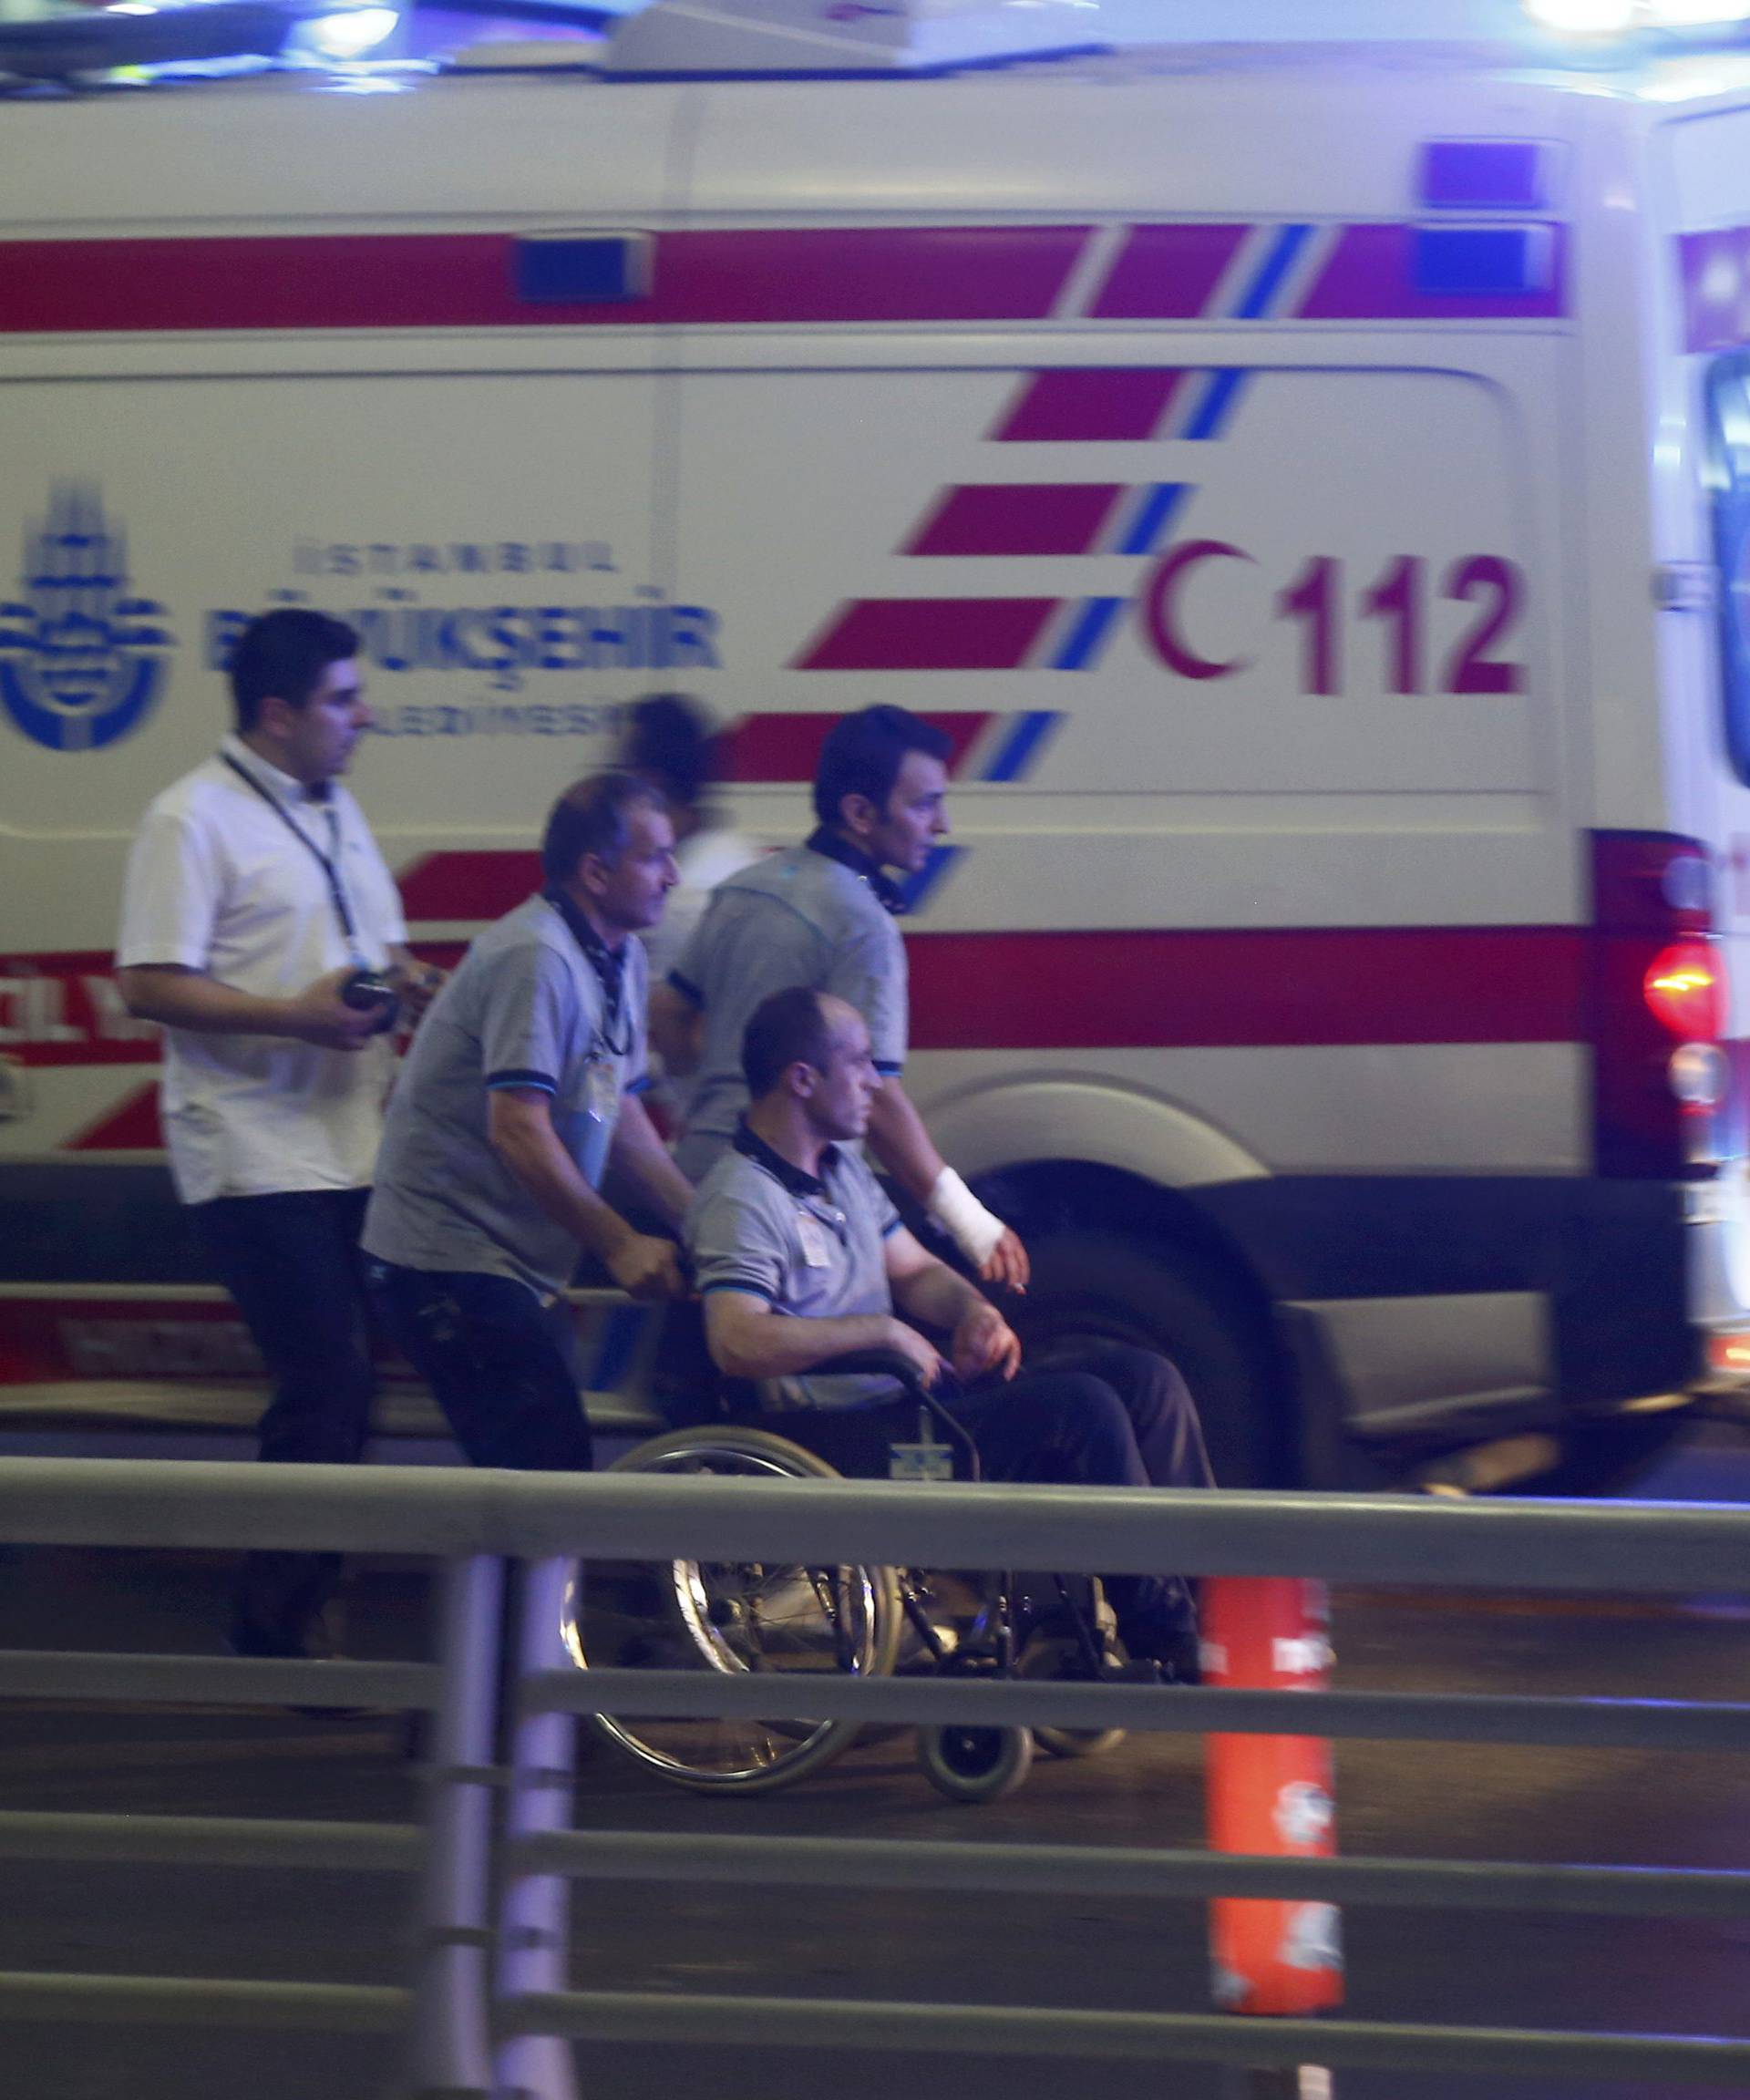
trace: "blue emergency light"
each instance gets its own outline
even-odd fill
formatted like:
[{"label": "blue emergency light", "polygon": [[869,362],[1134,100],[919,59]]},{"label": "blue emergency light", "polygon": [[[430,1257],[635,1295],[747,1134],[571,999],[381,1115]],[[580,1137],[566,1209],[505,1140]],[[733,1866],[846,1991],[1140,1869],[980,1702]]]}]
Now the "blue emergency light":
[{"label": "blue emergency light", "polygon": [[1498,211],[1546,210],[1551,201],[1551,149],[1545,143],[1532,139],[1427,140],[1422,147],[1417,185],[1417,201],[1426,208]]},{"label": "blue emergency light", "polygon": [[1415,290],[1427,296],[1523,297],[1547,292],[1552,288],[1555,265],[1555,242],[1548,226],[1470,226],[1439,225],[1417,227],[1415,233],[1413,270]]},{"label": "blue emergency light", "polygon": [[516,243],[515,271],[517,296],[530,304],[620,304],[648,297],[651,281],[650,237],[641,233],[554,234],[524,235]]}]

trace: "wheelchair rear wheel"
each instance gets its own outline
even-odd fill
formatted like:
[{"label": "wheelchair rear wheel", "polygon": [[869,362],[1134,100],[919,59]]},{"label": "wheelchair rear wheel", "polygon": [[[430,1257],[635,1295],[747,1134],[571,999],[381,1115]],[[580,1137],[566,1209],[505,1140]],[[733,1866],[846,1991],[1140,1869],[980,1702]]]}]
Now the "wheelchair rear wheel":
[{"label": "wheelchair rear wheel", "polygon": [[[677,1560],[659,1563],[591,1563],[578,1570],[567,1595],[564,1639],[578,1665],[795,1675],[835,1672],[876,1677],[892,1673],[903,1620],[893,1570],[888,1568]],[[702,1790],[764,1791],[789,1783],[842,1754],[859,1733],[855,1722],[600,1715],[597,1728],[639,1763],[674,1783]],[[726,1426],[678,1430],[653,1438],[616,1461],[612,1470],[757,1478],[838,1477],[833,1468],[799,1446],[761,1429]]]}]

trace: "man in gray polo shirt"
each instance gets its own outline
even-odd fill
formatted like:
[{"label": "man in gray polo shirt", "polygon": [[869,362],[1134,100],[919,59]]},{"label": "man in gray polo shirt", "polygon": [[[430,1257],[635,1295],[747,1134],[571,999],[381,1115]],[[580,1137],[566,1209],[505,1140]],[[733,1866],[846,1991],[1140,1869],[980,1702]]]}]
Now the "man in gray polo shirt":
[{"label": "man in gray polo shirt", "polygon": [[[906,1439],[912,1423],[892,1379],[818,1374],[818,1367],[851,1351],[885,1350],[903,1355],[975,1440],[986,1478],[1181,1488],[1214,1485],[1192,1399],[1178,1372],[1155,1353],[1114,1343],[1085,1345],[1073,1368],[1022,1373],[1020,1339],[977,1288],[929,1253],[901,1221],[860,1157],[846,1147],[865,1134],[882,1085],[861,1016],[845,1002],[798,985],[767,998],[751,1015],[743,1062],[752,1103],[731,1145],[699,1186],[685,1226],[714,1362],[726,1377],[759,1382],[775,1426],[841,1465],[844,1452]],[[1196,1606],[1182,1578],[1114,1578],[1106,1585],[1131,1655],[1156,1661],[1171,1680],[1196,1676]],[[944,1360],[911,1320],[946,1336]]]},{"label": "man in gray polo shirt", "polygon": [[896,916],[903,908],[901,893],[887,873],[919,874],[945,831],[948,740],[935,726],[897,706],[880,705],[839,719],[826,736],[812,792],[818,825],[805,845],[769,857],[722,881],[666,984],[653,993],[652,1030],[670,1073],[695,1074],[676,1161],[695,1182],[731,1142],[747,1097],[741,1068],[742,1040],[750,1014],[769,993],[798,983],[839,997],[863,1014],[883,1085],[869,1120],[869,1144],[883,1168],[952,1239],[984,1280],[1024,1290],[1028,1277],[1027,1256],[1018,1237],[976,1199],[939,1154],[901,1082],[908,1039],[907,967]]},{"label": "man in gray polo shirt", "polygon": [[592,1464],[563,1292],[585,1250],[635,1299],[680,1299],[686,1292],[674,1241],[641,1233],[596,1193],[610,1162],[659,1216],[678,1227],[692,1189],[670,1161],[637,1096],[645,1081],[643,956],[634,933],[657,921],[676,876],[672,829],[659,793],[630,775],[608,773],[578,783],[554,807],[541,848],[545,887],[479,938],[424,1022],[393,1095],[363,1238],[376,1288],[399,1345],[429,1384],[465,1452],[478,1465],[586,1470]]}]

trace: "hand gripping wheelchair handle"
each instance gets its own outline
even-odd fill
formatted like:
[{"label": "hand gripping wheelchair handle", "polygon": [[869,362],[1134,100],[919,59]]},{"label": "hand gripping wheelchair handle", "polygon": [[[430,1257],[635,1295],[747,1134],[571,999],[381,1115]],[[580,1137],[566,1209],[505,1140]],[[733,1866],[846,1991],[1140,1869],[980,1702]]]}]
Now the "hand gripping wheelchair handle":
[{"label": "hand gripping wheelchair handle", "polygon": [[846,1353],[813,1365],[808,1375],[870,1375],[892,1379],[919,1405],[921,1420],[926,1417],[959,1452],[966,1466],[966,1477],[975,1482],[982,1478],[976,1446],[969,1432],[939,1398],[927,1388],[911,1361],[897,1352],[873,1349]]}]

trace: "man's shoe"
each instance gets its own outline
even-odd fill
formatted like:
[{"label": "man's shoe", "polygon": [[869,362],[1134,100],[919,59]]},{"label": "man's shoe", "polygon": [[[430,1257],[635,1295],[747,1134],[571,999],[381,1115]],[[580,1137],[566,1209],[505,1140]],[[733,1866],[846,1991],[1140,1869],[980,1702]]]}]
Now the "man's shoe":
[{"label": "man's shoe", "polygon": [[1199,1636],[1190,1629],[1146,1626],[1128,1630],[1121,1635],[1122,1644],[1132,1666],[1139,1663],[1153,1667],[1157,1682],[1194,1687],[1201,1683]]},{"label": "man's shoe", "polygon": [[286,1660],[332,1660],[333,1650],[326,1642],[314,1640],[304,1632],[280,1628],[267,1628],[242,1619],[234,1621],[224,1643],[231,1653],[241,1658]]},{"label": "man's shoe", "polygon": [[[234,1622],[224,1644],[232,1655],[246,1659],[334,1661],[346,1659],[336,1654],[318,1621],[308,1630],[295,1633],[284,1629],[264,1629],[254,1623],[240,1620]],[[305,1718],[327,1720],[384,1719],[392,1715],[397,1709],[354,1705],[333,1706],[289,1704],[286,1710]]]}]

